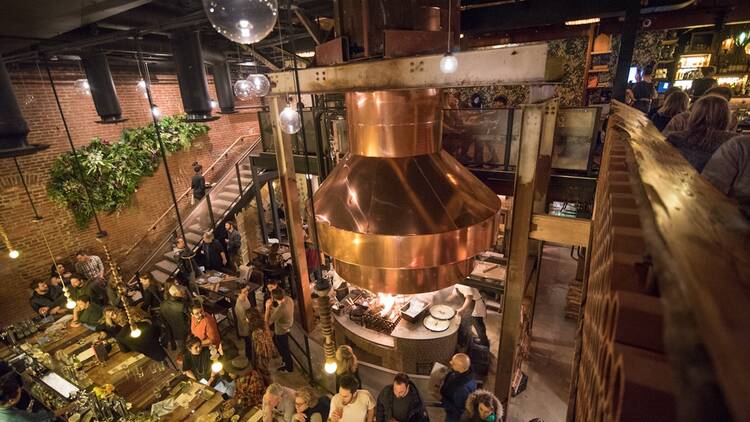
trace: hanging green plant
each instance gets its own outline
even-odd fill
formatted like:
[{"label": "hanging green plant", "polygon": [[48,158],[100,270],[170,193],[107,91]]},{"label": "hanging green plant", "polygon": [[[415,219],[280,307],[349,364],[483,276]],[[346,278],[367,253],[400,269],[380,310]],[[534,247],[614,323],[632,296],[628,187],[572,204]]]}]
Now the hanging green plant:
[{"label": "hanging green plant", "polygon": [[[90,191],[93,210],[111,213],[119,210],[128,204],[142,176],[152,176],[158,167],[160,155],[155,127],[151,124],[144,127],[123,130],[119,140],[113,143],[97,138],[93,139],[89,145],[77,150],[86,183]],[[88,204],[85,190],[80,180],[73,154],[69,152],[58,156],[53,163],[50,173],[51,178],[47,187],[48,196],[57,203],[67,206],[73,214],[77,225],[81,228],[85,228],[93,217],[92,208]],[[209,126],[202,124],[185,123],[184,116],[166,116],[160,120],[159,126],[166,151],[170,153],[189,148],[195,138],[208,132]]]}]

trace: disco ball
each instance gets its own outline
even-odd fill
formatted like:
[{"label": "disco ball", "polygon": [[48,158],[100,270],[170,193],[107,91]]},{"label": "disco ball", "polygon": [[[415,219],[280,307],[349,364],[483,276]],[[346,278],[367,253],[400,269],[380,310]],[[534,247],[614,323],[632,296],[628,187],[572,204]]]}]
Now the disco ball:
[{"label": "disco ball", "polygon": [[79,94],[90,96],[91,92],[89,83],[87,79],[79,79],[74,82],[74,90]]},{"label": "disco ball", "polygon": [[247,100],[253,96],[252,88],[252,84],[248,81],[244,79],[239,79],[241,80],[236,81],[233,87],[234,95],[240,100]]},{"label": "disco ball", "polygon": [[247,77],[247,80],[250,84],[252,95],[259,97],[263,97],[267,95],[271,88],[269,79],[265,75],[261,74],[252,74]]},{"label": "disco ball", "polygon": [[279,115],[279,120],[281,127],[282,131],[287,134],[294,134],[298,132],[301,128],[301,119],[299,113],[294,109],[290,106],[286,106]]},{"label": "disco ball", "polygon": [[213,27],[218,33],[235,42],[243,44],[250,44],[258,42],[267,36],[273,29],[277,20],[278,0],[203,0],[203,5],[207,16]]}]

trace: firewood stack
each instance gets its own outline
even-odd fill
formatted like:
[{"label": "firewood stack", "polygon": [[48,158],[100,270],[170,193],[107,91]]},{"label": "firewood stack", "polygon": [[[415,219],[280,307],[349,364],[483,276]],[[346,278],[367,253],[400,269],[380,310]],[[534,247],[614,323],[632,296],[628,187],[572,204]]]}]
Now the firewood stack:
[{"label": "firewood stack", "polygon": [[592,233],[591,263],[583,319],[582,344],[575,405],[576,420],[583,422],[676,421],[675,398],[670,367],[665,357],[662,336],[662,310],[659,298],[655,296],[655,284],[648,264],[644,258],[644,246],[638,212],[626,156],[626,144],[614,136],[604,156],[599,179]]}]

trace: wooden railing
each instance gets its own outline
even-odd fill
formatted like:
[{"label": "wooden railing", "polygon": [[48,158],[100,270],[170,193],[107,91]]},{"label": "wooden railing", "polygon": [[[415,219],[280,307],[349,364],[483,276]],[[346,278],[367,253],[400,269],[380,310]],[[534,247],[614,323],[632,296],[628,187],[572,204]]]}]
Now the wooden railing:
[{"label": "wooden railing", "polygon": [[741,214],[737,205],[709,184],[664,138],[643,114],[620,103],[615,103],[609,122],[591,226],[590,259],[582,303],[584,311],[580,329],[582,340],[577,347],[571,407],[568,420],[585,421],[618,420],[750,421],[750,247],[750,224]]}]

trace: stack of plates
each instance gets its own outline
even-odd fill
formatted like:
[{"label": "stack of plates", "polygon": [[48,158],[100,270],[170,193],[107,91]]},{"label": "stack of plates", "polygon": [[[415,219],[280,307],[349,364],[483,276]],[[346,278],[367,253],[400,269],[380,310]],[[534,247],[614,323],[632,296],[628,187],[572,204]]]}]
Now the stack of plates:
[{"label": "stack of plates", "polygon": [[446,330],[450,327],[451,319],[455,316],[456,312],[454,309],[446,305],[433,305],[429,311],[429,315],[424,318],[423,324],[428,330],[436,332],[441,332]]}]

